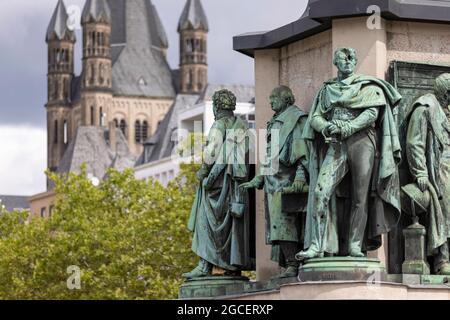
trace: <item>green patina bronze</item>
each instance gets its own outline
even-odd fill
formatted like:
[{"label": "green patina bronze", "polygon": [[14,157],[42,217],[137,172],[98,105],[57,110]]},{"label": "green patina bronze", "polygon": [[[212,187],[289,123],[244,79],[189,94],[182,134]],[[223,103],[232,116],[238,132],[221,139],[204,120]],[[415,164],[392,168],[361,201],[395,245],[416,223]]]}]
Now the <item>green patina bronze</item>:
[{"label": "green patina bronze", "polygon": [[[406,139],[406,152],[410,171],[414,183],[403,187],[405,194],[414,201],[409,209],[406,205],[404,209],[414,214],[426,211],[426,214],[421,217],[421,222],[426,226],[426,251],[418,241],[407,241],[405,245],[406,261],[403,267],[404,272],[415,273],[426,273],[420,268],[413,269],[416,259],[410,259],[408,252],[413,251],[425,251],[426,255],[433,258],[435,274],[450,275],[449,251],[448,242],[450,235],[450,123],[449,119],[450,113],[450,74],[446,73],[435,79],[434,94],[430,93],[422,96],[413,103]],[[410,233],[415,230],[412,226],[405,231]],[[418,218],[414,217],[415,225],[418,225]]]},{"label": "green patina bronze", "polygon": [[308,192],[307,170],[308,150],[305,140],[301,138],[307,115],[296,106],[294,95],[288,87],[281,86],[274,89],[270,97],[271,108],[275,113],[267,125],[267,133],[266,138],[267,146],[266,155],[269,160],[267,164],[261,167],[259,174],[251,181],[242,185],[243,189],[256,188],[265,190],[266,235],[266,243],[272,246],[272,260],[287,269],[278,277],[285,278],[298,276],[298,262],[294,257],[303,242],[304,218],[304,212],[306,208],[306,197],[302,195]]},{"label": "green patina bronze", "polygon": [[305,238],[305,251],[298,253],[297,258],[301,260],[309,258],[320,257],[325,254],[342,255],[349,255],[353,257],[364,257],[364,251],[377,249],[381,244],[381,235],[388,232],[397,221],[400,214],[400,189],[397,165],[401,159],[401,149],[392,110],[396,107],[402,97],[389,83],[373,77],[353,74],[357,63],[356,53],[352,48],[338,49],[335,54],[334,63],[338,70],[338,77],[325,82],[316,97],[303,134],[310,146],[309,170],[310,182]]},{"label": "green patina bronze", "polygon": [[235,115],[236,98],[233,93],[227,90],[221,90],[214,94],[213,101],[215,120],[208,137],[208,142],[204,152],[204,163],[197,174],[199,185],[193,206],[188,226],[193,233],[192,249],[200,258],[199,265],[192,271],[183,275],[187,279],[212,276],[214,267],[223,271],[221,275],[239,277],[242,270],[252,270],[254,262],[250,255],[249,217],[248,212],[248,192],[238,186],[248,180],[249,168],[247,159],[248,149],[247,124]]}]

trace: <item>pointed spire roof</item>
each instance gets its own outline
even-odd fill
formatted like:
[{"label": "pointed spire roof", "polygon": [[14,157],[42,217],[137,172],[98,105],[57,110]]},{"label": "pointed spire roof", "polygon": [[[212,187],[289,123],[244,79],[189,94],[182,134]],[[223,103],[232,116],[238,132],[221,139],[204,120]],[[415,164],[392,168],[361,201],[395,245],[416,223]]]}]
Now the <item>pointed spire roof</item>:
[{"label": "pointed spire roof", "polygon": [[150,15],[149,20],[150,26],[149,26],[152,38],[152,44],[157,47],[167,49],[169,46],[168,38],[164,27],[160,18],[157,10],[150,0],[149,2],[149,11]]},{"label": "pointed spire roof", "polygon": [[202,29],[206,31],[209,31],[208,21],[200,0],[188,0],[181,15],[178,28],[178,31],[189,29]]},{"label": "pointed spire roof", "polygon": [[49,40],[54,39],[61,40],[66,39],[75,41],[75,35],[73,31],[68,28],[67,24],[68,20],[68,16],[64,2],[62,0],[58,0],[58,2],[49,24],[47,31],[46,38],[46,42],[51,41]]},{"label": "pointed spire roof", "polygon": [[85,23],[92,21],[99,22],[99,21],[111,23],[111,11],[109,6],[106,0],[87,0],[83,10],[82,17],[82,22]]}]

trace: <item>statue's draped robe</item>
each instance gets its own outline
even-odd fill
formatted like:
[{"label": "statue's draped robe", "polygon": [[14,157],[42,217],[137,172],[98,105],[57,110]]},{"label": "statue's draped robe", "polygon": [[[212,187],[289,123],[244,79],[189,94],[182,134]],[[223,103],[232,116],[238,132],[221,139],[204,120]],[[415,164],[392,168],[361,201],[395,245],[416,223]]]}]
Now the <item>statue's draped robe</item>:
[{"label": "statue's draped robe", "polygon": [[[377,152],[372,176],[371,189],[369,200],[368,225],[363,246],[364,250],[374,250],[381,246],[381,235],[388,232],[398,221],[401,212],[400,203],[400,185],[398,173],[398,165],[401,159],[401,149],[396,126],[393,115],[393,109],[400,101],[402,97],[389,83],[373,77],[360,75],[354,75],[340,82],[336,79],[325,82],[316,97],[303,133],[303,138],[309,141],[310,156],[309,160],[310,192],[308,202],[305,236],[305,249],[309,248],[315,238],[322,247],[314,249],[333,253],[337,253],[339,246],[339,237],[347,237],[349,234],[342,234],[344,230],[338,230],[338,217],[342,217],[349,210],[348,206],[338,204],[349,198],[348,191],[352,189],[347,185],[348,181],[344,180],[330,201],[330,216],[325,218],[326,227],[322,229],[317,221],[321,218],[315,216],[315,200],[314,193],[320,168],[328,147],[324,142],[322,134],[315,131],[311,124],[313,117],[319,115],[325,115],[338,105],[351,109],[365,109],[377,107],[379,112],[376,128]],[[346,227],[345,223],[339,225]],[[322,230],[327,230],[324,235]],[[384,96],[380,95],[380,89]]]},{"label": "statue's draped robe", "polygon": [[[301,213],[288,213],[282,211],[282,198],[280,190],[285,187],[290,187],[293,183],[300,166],[307,167],[308,153],[306,142],[302,137],[302,133],[307,115],[296,106],[289,106],[286,110],[271,119],[267,125],[267,134],[266,138],[267,146],[267,159],[271,159],[266,167],[273,169],[274,173],[264,175],[264,179],[266,226],[266,244],[271,245],[272,249],[271,259],[283,267],[286,265],[286,261],[280,250],[279,241],[300,242],[303,240],[303,226]],[[278,132],[278,145],[276,142],[272,131]],[[278,157],[276,165],[271,157],[272,153]],[[276,151],[272,152],[272,147],[278,147]]]},{"label": "statue's draped robe", "polygon": [[[247,125],[237,117],[226,117],[216,121],[210,131],[208,142],[204,152],[204,157],[213,161],[203,165],[207,167],[209,174],[198,187],[197,194],[192,209],[188,227],[193,233],[192,250],[201,258],[216,266],[229,271],[251,270],[253,262],[250,256],[250,242],[248,204],[248,192],[238,186],[248,180],[248,162],[246,161],[248,150]],[[233,204],[245,205],[242,217],[238,217],[231,212]],[[233,152],[232,148],[239,148],[238,152]]]},{"label": "statue's draped robe", "polygon": [[436,254],[439,247],[444,244],[450,236],[450,124],[436,97],[432,94],[426,94],[414,102],[413,107],[413,112],[409,124],[406,148],[410,171],[414,179],[422,177],[428,178],[430,182],[431,204],[425,217],[427,229],[427,255],[431,256]]}]

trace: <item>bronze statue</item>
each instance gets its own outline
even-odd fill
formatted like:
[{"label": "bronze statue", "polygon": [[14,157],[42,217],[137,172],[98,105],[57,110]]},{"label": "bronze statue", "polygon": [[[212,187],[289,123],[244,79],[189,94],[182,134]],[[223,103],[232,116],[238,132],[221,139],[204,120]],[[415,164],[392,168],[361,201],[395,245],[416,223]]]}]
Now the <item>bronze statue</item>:
[{"label": "bronze statue", "polygon": [[[261,168],[260,173],[251,181],[241,186],[246,189],[253,188],[264,189],[265,193],[266,222],[266,234],[267,244],[272,245],[272,259],[286,269],[279,278],[297,277],[299,264],[295,257],[303,242],[303,210],[294,208],[300,205],[294,202],[301,202],[300,206],[306,208],[306,197],[302,201],[300,194],[308,191],[307,165],[308,151],[306,143],[301,137],[307,115],[296,106],[294,95],[288,87],[281,86],[274,89],[270,97],[270,102],[272,109],[275,113],[272,119],[268,122],[266,139],[267,143],[267,159],[271,159],[267,166]],[[294,201],[285,203],[289,196],[295,196]],[[277,156],[275,165],[272,155]],[[278,134],[275,138],[275,130]]]},{"label": "bronze statue", "polygon": [[215,93],[213,97],[213,104],[215,120],[208,137],[208,142],[204,152],[204,162],[197,174],[200,183],[192,210],[188,227],[193,233],[192,249],[200,258],[199,265],[192,271],[182,276],[189,279],[213,275],[213,269],[216,269],[214,273],[229,276],[239,276],[241,270],[252,270],[253,262],[250,256],[250,246],[248,204],[248,192],[238,187],[248,180],[249,170],[247,161],[248,145],[247,126],[245,122],[234,115],[236,103],[236,96],[228,90],[222,90]]},{"label": "bronze statue", "polygon": [[345,48],[336,50],[333,61],[338,70],[338,77],[325,82],[316,97],[302,137],[310,143],[310,154],[309,163],[310,185],[305,236],[305,250],[296,254],[299,260],[327,255],[349,255],[353,257],[364,257],[365,251],[377,249],[381,244],[381,235],[388,232],[397,221],[400,213],[400,190],[397,166],[401,157],[401,149],[392,110],[401,100],[400,94],[389,83],[373,77],[354,74],[357,61],[355,49]]},{"label": "bronze statue", "polygon": [[408,128],[406,144],[406,151],[409,167],[414,183],[406,186],[402,189],[414,201],[417,210],[422,210],[427,212],[423,219],[426,230],[426,255],[434,258],[434,270],[436,274],[450,275],[450,269],[448,239],[450,238],[450,123],[449,119],[450,113],[450,73],[439,76],[435,81],[434,94],[425,94],[414,102]]}]

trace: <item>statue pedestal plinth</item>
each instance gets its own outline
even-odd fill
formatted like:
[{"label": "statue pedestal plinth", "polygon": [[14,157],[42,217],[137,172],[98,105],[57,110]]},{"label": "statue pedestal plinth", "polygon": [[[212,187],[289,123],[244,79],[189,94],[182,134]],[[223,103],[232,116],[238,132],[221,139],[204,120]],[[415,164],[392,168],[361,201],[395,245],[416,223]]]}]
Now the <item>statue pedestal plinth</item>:
[{"label": "statue pedestal plinth", "polygon": [[318,281],[370,281],[385,281],[387,276],[385,268],[378,259],[362,257],[361,258],[349,257],[326,257],[324,258],[317,258],[306,260],[299,270],[299,281],[303,282]]},{"label": "statue pedestal plinth", "polygon": [[402,270],[403,274],[411,274],[430,275],[430,269],[428,264],[426,260],[425,247],[425,239],[426,231],[425,227],[416,222],[403,230],[403,232],[405,239],[405,260],[402,266]]},{"label": "statue pedestal plinth", "polygon": [[221,296],[229,296],[243,293],[247,284],[249,283],[249,279],[245,277],[229,276],[212,276],[208,277],[205,277],[187,280],[180,288],[179,297],[181,299],[188,299],[209,298]]}]

